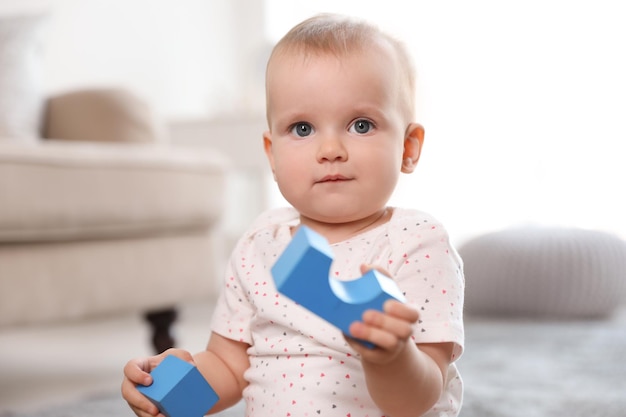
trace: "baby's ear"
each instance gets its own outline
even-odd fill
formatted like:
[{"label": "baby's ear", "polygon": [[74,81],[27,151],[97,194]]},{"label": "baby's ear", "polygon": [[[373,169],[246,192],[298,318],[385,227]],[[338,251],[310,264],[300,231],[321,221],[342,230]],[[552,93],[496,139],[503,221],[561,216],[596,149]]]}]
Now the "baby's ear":
[{"label": "baby's ear", "polygon": [[270,165],[274,179],[275,180],[276,180],[275,171],[274,159],[272,151],[272,143],[270,130],[263,133],[263,135],[264,149]]},{"label": "baby's ear", "polygon": [[405,133],[403,157],[402,161],[401,172],[406,173],[412,173],[414,170],[419,160],[424,140],[424,136],[425,132],[423,126],[417,123],[411,123],[407,128]]}]

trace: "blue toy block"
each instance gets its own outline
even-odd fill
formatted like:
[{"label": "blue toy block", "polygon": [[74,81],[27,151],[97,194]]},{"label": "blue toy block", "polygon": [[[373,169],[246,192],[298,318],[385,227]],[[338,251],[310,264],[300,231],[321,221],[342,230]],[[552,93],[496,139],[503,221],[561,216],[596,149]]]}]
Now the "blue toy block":
[{"label": "blue toy block", "polygon": [[154,382],[149,386],[137,386],[138,390],[155,404],[166,417],[202,417],[219,399],[216,393],[200,373],[196,367],[185,361],[171,355],[165,358],[151,373]]},{"label": "blue toy block", "polygon": [[274,265],[271,270],[278,291],[337,327],[345,334],[349,334],[349,327],[352,322],[361,320],[364,311],[370,309],[382,311],[384,303],[391,298],[405,303],[403,294],[392,279],[375,270],[371,270],[359,278],[348,281],[340,281],[330,276],[330,267],[334,257],[330,246],[324,237],[305,226],[301,226],[283,253]]}]

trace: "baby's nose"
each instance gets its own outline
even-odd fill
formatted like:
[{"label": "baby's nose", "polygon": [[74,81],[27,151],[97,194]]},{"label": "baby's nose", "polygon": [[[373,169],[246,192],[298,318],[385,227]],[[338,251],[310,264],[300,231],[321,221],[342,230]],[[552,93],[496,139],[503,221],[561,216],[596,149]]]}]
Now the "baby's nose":
[{"label": "baby's nose", "polygon": [[326,135],[320,138],[318,152],[318,161],[343,161],[347,160],[348,156],[347,150],[343,141],[339,136],[335,135]]}]

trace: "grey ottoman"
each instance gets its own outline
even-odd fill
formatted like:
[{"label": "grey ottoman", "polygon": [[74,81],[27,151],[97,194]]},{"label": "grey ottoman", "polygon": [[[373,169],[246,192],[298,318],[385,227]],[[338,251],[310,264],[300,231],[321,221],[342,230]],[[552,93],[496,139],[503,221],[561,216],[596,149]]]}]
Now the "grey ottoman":
[{"label": "grey ottoman", "polygon": [[560,318],[595,318],[609,315],[626,301],[626,242],[613,235],[603,232],[577,229],[529,227],[505,230],[480,236],[469,241],[459,247],[459,252],[464,261],[466,282],[465,309],[468,314]]}]

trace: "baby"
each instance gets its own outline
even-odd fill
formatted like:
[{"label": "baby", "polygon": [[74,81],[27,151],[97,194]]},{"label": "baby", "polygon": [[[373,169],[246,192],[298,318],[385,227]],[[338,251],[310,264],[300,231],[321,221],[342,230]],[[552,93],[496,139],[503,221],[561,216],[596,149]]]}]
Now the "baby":
[{"label": "baby", "polygon": [[[194,363],[221,398],[210,412],[214,413],[245,399],[247,416],[377,416],[456,416],[459,412],[463,386],[454,363],[463,350],[464,333],[462,316],[464,281],[461,262],[442,224],[426,213],[386,205],[402,173],[413,173],[420,156],[424,139],[424,127],[414,122],[414,71],[409,57],[401,43],[367,23],[336,15],[319,15],[297,25],[275,46],[267,67],[266,82],[268,131],[263,134],[264,148],[280,191],[292,207],[271,210],[261,215],[239,241],[231,257],[211,326],[212,331],[207,349],[194,355],[174,348],[161,355],[130,360],[124,369],[123,396],[138,416],[158,415],[158,409],[137,391],[136,384],[151,384],[150,372],[165,356],[173,354]],[[352,323],[349,336],[277,292],[270,271],[300,225],[306,225],[329,240],[335,257],[329,274],[337,280],[355,279],[374,266],[395,280],[408,302],[387,301],[382,312],[367,310],[360,321]],[[370,349],[354,339],[365,340],[377,347]]]}]

